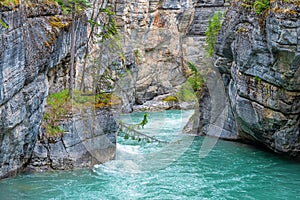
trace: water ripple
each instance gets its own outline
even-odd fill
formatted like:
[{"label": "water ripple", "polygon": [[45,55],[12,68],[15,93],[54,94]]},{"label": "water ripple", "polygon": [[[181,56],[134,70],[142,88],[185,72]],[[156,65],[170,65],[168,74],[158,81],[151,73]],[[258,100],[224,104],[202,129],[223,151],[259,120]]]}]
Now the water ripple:
[{"label": "water ripple", "polygon": [[[101,165],[96,165],[92,170],[77,170],[69,172],[55,172],[21,175],[13,178],[0,181],[0,200],[29,199],[70,199],[121,200],[168,199],[172,200],[177,199],[197,200],[202,199],[244,199],[248,200],[265,199],[300,199],[300,164],[274,155],[248,145],[219,140],[211,152],[204,158],[199,158],[199,151],[203,142],[203,138],[192,138],[188,139],[190,147],[184,150],[175,145],[168,149],[165,145],[149,144],[142,146],[136,143],[126,143],[120,139],[118,147],[118,159]],[[144,128],[148,133],[166,139],[176,140],[183,137],[178,133],[181,125],[193,112],[168,111],[163,113],[155,113],[149,114],[153,125]],[[132,121],[138,121],[141,114],[133,114],[125,117]],[[143,169],[153,169],[154,165],[169,163],[158,169],[148,171]],[[141,163],[148,166],[141,168]]]}]

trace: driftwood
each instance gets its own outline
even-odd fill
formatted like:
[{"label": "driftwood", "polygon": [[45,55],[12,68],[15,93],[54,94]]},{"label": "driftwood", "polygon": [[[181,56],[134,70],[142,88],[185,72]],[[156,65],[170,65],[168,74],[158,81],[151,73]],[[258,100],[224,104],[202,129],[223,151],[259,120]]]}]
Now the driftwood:
[{"label": "driftwood", "polygon": [[132,128],[127,125],[126,125],[123,123],[119,123],[119,124],[122,128],[126,128],[126,129],[135,133],[136,134],[152,140],[160,143],[168,143],[170,142],[160,140],[156,138],[145,134]]}]

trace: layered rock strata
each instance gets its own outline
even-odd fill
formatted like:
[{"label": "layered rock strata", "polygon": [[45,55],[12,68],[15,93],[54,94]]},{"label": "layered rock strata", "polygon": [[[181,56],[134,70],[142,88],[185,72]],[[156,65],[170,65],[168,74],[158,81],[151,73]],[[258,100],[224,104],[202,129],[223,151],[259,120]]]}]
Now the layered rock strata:
[{"label": "layered rock strata", "polygon": [[[143,0],[138,2],[126,1],[116,1],[116,22],[121,33],[124,37],[123,39],[126,61],[125,66],[133,73],[129,80],[125,89],[127,92],[127,103],[132,105],[136,104],[141,105],[148,101],[152,100],[159,95],[169,94],[175,91],[185,80],[182,69],[183,56],[181,38],[185,33],[191,21],[193,13],[193,6],[191,1],[172,1],[168,0],[162,1],[155,0],[147,1]],[[188,11],[185,16],[181,17],[184,11]],[[132,106],[126,109],[132,110]]]},{"label": "layered rock strata", "polygon": [[298,1],[286,3],[279,1],[272,1],[269,9],[259,14],[255,13],[253,9],[246,8],[240,1],[234,1],[231,6],[225,17],[224,22],[217,41],[215,59],[215,66],[222,74],[228,97],[229,109],[233,116],[237,129],[230,130],[236,133],[239,138],[250,140],[260,143],[277,152],[299,157],[300,143],[300,75],[300,17],[300,5]]},{"label": "layered rock strata", "polygon": [[[59,157],[65,152],[60,143],[58,144],[49,142],[42,133],[39,132],[47,96],[51,87],[50,92],[56,92],[66,88],[68,77],[68,64],[70,55],[71,19],[64,15],[57,3],[53,1],[48,1],[36,3],[19,1],[6,3],[7,5],[1,4],[0,9],[0,17],[1,21],[0,30],[0,42],[1,46],[0,53],[0,151],[0,178],[6,177],[15,173],[25,168],[30,161],[35,144],[37,142],[33,157],[35,160],[31,163],[38,163],[37,166],[42,166],[38,161],[42,160],[45,152],[43,148],[43,145],[47,146],[50,152],[47,158],[51,159],[53,168],[61,168],[66,163],[60,162]],[[87,133],[87,137],[78,137],[83,131],[80,126],[73,130],[71,125],[73,122],[69,121],[65,129],[75,134],[66,134],[63,141],[71,146],[64,146],[70,154],[68,154],[71,159],[75,160],[73,166],[77,165],[80,156],[74,155],[73,157],[70,152],[74,153],[82,147],[81,143],[71,145],[70,143],[82,140],[82,143],[90,140],[94,141]],[[75,27],[76,40],[75,47],[80,56],[87,38],[87,29],[86,16],[83,14],[77,16]],[[101,126],[101,130],[106,130],[99,132],[95,131],[95,141],[106,132],[109,137],[113,138],[111,130],[109,130],[111,119],[106,112],[100,113],[96,118]],[[84,150],[82,154],[86,153],[87,156],[83,162],[83,166],[90,164],[88,151]],[[95,150],[89,147],[89,153],[97,151],[98,145]],[[114,151],[109,147],[112,156],[106,156],[112,158]],[[108,160],[104,157],[100,162]],[[107,123],[103,118],[109,118]],[[72,147],[77,150],[71,151]],[[81,120],[76,118],[77,122]],[[57,141],[56,137],[53,141]],[[41,146],[42,140],[44,144]]]},{"label": "layered rock strata", "polygon": [[55,136],[50,136],[46,134],[45,130],[42,129],[39,134],[28,168],[28,170],[33,171],[64,170],[68,170],[76,168],[91,167],[96,164],[99,164],[115,158],[116,146],[116,134],[118,127],[116,122],[112,114],[109,110],[99,109],[92,112],[91,110],[86,111],[86,110],[70,119],[62,120],[60,124],[64,131],[61,135]]}]

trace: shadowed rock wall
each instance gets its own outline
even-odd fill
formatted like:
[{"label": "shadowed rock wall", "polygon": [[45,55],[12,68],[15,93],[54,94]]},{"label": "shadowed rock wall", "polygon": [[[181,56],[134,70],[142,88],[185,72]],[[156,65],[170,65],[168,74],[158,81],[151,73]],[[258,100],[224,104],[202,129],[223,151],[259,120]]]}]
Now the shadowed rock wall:
[{"label": "shadowed rock wall", "polygon": [[215,65],[222,74],[224,82],[227,88],[227,92],[230,106],[237,127],[236,131],[240,138],[251,140],[260,143],[277,152],[284,153],[295,156],[299,156],[300,144],[300,75],[300,41],[299,37],[300,31],[300,6],[299,2],[281,3],[281,1],[272,1],[270,8],[266,13],[256,14],[253,9],[247,9],[239,2],[234,2],[225,16],[224,23],[218,38],[215,57]]}]

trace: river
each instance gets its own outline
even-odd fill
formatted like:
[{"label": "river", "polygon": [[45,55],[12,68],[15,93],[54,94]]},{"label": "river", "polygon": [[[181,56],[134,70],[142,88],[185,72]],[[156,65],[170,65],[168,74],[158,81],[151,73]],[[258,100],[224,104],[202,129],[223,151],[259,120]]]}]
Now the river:
[{"label": "river", "polygon": [[[194,137],[181,134],[181,130],[191,115],[193,111],[179,111],[172,110],[170,111],[149,113],[149,123],[140,131],[155,137],[161,140],[169,142],[168,144],[127,139],[123,137],[118,137],[116,160],[101,165],[97,165],[91,169],[68,171],[27,174],[22,174],[12,178],[0,180],[0,200],[27,199],[112,199],[128,200],[143,199],[261,199],[300,199],[300,163],[274,154],[249,145],[205,137]],[[143,113],[133,113],[120,116],[125,123],[137,123],[142,119]]]}]

